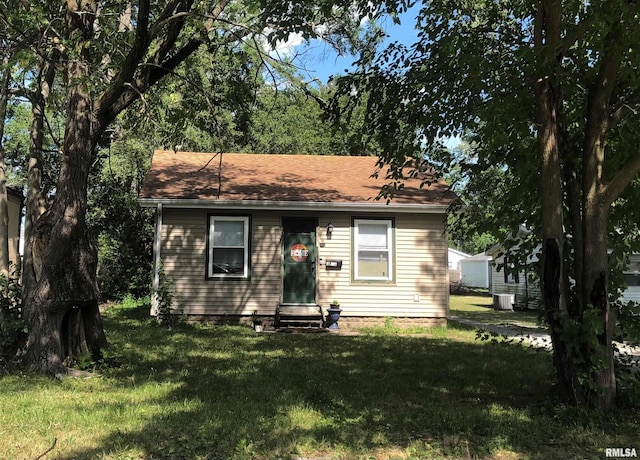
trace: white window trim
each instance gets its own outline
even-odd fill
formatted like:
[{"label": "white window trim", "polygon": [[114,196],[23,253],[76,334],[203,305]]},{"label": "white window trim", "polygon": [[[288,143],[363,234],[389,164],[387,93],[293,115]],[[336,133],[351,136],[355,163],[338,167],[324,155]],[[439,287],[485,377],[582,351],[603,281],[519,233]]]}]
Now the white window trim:
[{"label": "white window trim", "polygon": [[[208,255],[207,278],[213,279],[218,278],[249,279],[250,265],[249,267],[250,255],[249,237],[250,229],[250,220],[249,216],[210,215],[208,217],[208,226],[209,230],[208,235]],[[244,228],[244,242],[243,240],[244,256],[243,264],[244,266],[243,273],[239,274],[215,273],[213,272],[214,230],[216,220],[225,221],[230,221],[243,222]]]},{"label": "white window trim", "polygon": [[[353,259],[354,272],[353,275],[353,279],[357,281],[393,281],[393,219],[353,219],[354,238]],[[375,225],[386,224],[387,228],[387,236],[388,268],[388,275],[384,277],[358,276],[359,270],[359,251],[361,250],[359,244],[359,224],[373,224]]]}]

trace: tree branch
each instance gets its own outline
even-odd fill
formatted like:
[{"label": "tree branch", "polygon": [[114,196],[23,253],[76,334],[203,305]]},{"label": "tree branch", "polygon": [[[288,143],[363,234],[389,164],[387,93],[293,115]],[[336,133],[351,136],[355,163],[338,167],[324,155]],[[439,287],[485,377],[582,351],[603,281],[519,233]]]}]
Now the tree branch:
[{"label": "tree branch", "polygon": [[133,77],[139,63],[143,58],[148,48],[150,42],[149,35],[147,31],[149,21],[150,7],[150,0],[141,0],[138,10],[136,31],[136,35],[134,43],[123,63],[118,74],[112,81],[109,86],[97,102],[96,109],[97,119],[101,121],[104,117],[102,112],[109,109],[122,94],[125,90],[125,86]]},{"label": "tree branch", "polygon": [[[605,139],[611,127],[610,111],[611,107],[611,99],[617,83],[617,78],[622,62],[624,44],[621,40],[621,29],[619,23],[615,22],[611,27],[604,40],[598,74],[592,84],[588,88],[586,117],[585,134],[583,153],[583,190],[585,202],[596,200],[599,196],[610,204],[621,192],[616,192],[617,188],[624,182],[629,183],[622,179],[615,181],[617,185],[611,188],[603,183],[603,168],[605,157]],[[609,190],[605,194],[605,189]]]},{"label": "tree branch", "polygon": [[[138,74],[138,77],[131,76],[130,80],[122,83],[117,94],[110,97],[108,105],[100,99],[101,109],[99,118],[101,125],[105,126],[113,120],[120,113],[138,99],[153,85],[172,72],[204,43],[202,38],[192,38],[179,50],[172,52],[185,24],[184,20],[194,0],[176,0],[167,5],[179,9],[176,13],[166,7],[159,21],[170,25],[169,30],[165,32],[156,52],[144,63],[139,62],[135,69]],[[215,6],[203,25],[203,33],[207,33],[212,29],[215,22],[230,2],[230,0],[221,0]],[[158,32],[157,24],[152,27],[151,35]],[[227,42],[237,41],[238,37],[234,37]]]},{"label": "tree branch", "polygon": [[640,172],[640,151],[638,151],[620,168],[612,180],[606,185],[602,187],[602,199],[607,205],[611,205],[624,191],[627,186],[635,179]]},{"label": "tree branch", "polygon": [[159,16],[154,25],[149,29],[149,35],[151,39],[155,39],[159,34],[162,28],[170,21],[174,19],[178,16],[182,16],[184,14],[182,13],[178,15],[174,14],[174,12],[178,7],[183,0],[173,0],[168,2],[161,14]]},{"label": "tree branch", "polygon": [[599,9],[596,9],[592,2],[589,7],[592,9],[590,16],[576,24],[576,26],[567,33],[562,40],[562,53],[565,57],[571,54],[570,50],[575,44],[579,40],[583,37],[589,29],[593,27],[593,23],[598,19],[600,19],[600,14],[603,12]]}]

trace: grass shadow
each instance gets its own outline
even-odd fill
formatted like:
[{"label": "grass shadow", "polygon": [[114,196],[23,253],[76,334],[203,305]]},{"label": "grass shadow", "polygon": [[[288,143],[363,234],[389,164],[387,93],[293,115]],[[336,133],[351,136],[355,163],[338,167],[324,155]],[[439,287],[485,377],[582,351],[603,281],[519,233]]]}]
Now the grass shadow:
[{"label": "grass shadow", "polygon": [[[137,331],[121,327],[121,320],[132,320],[126,313],[116,312],[105,321],[112,330],[114,346],[122,353],[124,365],[107,373],[114,384],[148,389],[146,406],[157,408],[157,412],[143,418],[139,424],[106,431],[97,447],[73,450],[68,458],[119,458],[123,451],[141,458],[185,459],[190,458],[270,458],[291,459],[303,456],[328,456],[332,458],[387,458],[395,452],[403,452],[416,458],[489,458],[554,458],[558,452],[558,445],[577,447],[588,457],[599,455],[603,437],[588,439],[590,431],[562,421],[553,411],[550,355],[516,347],[440,337],[372,336],[345,337],[328,334],[276,334],[255,336],[250,330],[234,327],[181,326],[170,330],[143,324]],[[627,433],[606,434],[607,446],[630,442]],[[121,402],[101,401],[101,405],[121,405]],[[453,334],[472,334],[452,329]],[[126,405],[109,410],[126,410]]]}]

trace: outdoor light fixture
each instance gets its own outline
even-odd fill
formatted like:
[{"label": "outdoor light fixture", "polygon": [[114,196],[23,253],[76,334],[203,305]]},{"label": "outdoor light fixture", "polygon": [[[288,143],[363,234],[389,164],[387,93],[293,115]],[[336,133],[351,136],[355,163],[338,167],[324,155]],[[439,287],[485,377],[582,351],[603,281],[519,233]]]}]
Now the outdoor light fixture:
[{"label": "outdoor light fixture", "polygon": [[331,239],[332,234],[334,229],[334,225],[330,222],[329,221],[326,231],[327,239]]}]

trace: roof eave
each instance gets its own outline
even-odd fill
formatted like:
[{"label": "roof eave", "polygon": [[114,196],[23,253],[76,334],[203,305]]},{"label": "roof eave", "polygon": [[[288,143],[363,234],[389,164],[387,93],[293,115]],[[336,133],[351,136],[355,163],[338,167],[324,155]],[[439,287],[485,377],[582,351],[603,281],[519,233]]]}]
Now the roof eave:
[{"label": "roof eave", "polygon": [[334,202],[310,202],[246,200],[212,200],[169,198],[139,198],[138,202],[143,207],[156,207],[161,204],[164,208],[215,209],[231,210],[229,209],[296,211],[302,210],[319,211],[371,212],[382,213],[396,212],[403,213],[429,213],[444,214],[450,206],[446,203],[442,204],[419,204],[359,202],[348,203]]}]

